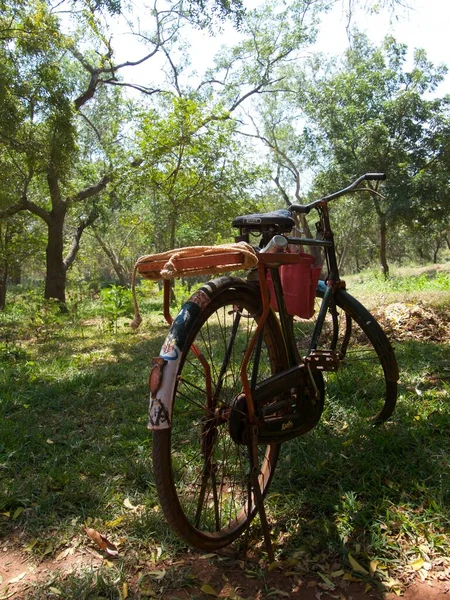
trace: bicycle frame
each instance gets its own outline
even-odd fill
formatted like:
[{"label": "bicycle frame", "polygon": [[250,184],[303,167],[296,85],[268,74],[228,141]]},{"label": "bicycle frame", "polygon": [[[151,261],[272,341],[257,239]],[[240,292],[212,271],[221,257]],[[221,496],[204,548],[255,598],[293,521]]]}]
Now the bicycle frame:
[{"label": "bicycle frame", "polygon": [[[262,332],[270,310],[269,295],[267,284],[267,271],[270,271],[277,303],[280,323],[290,367],[303,364],[308,367],[309,377],[314,388],[316,387],[309,363],[314,356],[319,362],[321,356],[317,351],[326,315],[330,310],[333,321],[336,319],[336,311],[333,302],[333,295],[336,290],[345,287],[345,282],[340,279],[339,271],[329,214],[328,201],[350,192],[363,190],[357,186],[363,181],[370,180],[380,181],[385,178],[384,174],[375,173],[363,175],[346,188],[307,205],[291,205],[291,211],[309,213],[313,208],[319,212],[319,220],[316,226],[318,238],[310,238],[286,237],[288,245],[313,246],[323,248],[327,270],[327,275],[324,282],[319,282],[323,296],[318,315],[311,338],[307,356],[300,357],[297,350],[291,319],[287,312],[278,267],[289,262],[290,254],[268,254],[261,252],[258,256],[258,277],[261,291],[262,311],[260,320],[243,359],[240,375],[247,403],[248,418],[252,424],[255,419],[255,406],[251,388],[247,374],[247,367],[258,339]],[[330,351],[326,352],[322,366],[323,370],[337,370],[340,357],[333,355],[336,342],[333,338]],[[348,318],[342,349],[344,356],[351,333],[351,320]],[[375,191],[365,187],[364,191]]]},{"label": "bicycle frame", "polygon": [[[287,241],[286,245],[315,246],[323,249],[327,268],[327,275],[324,282],[318,283],[323,296],[306,357],[299,357],[292,325],[292,319],[287,312],[278,267],[284,264],[295,263],[297,254],[259,251],[257,269],[260,288],[262,310],[257,327],[247,348],[241,365],[240,376],[243,391],[246,399],[248,420],[252,424],[256,423],[256,408],[253,396],[253,386],[247,375],[248,364],[261,336],[271,308],[269,290],[267,284],[267,272],[271,273],[275,297],[277,301],[280,324],[288,359],[288,369],[279,374],[282,378],[286,374],[286,382],[295,387],[296,367],[306,367],[312,389],[319,393],[311,369],[336,370],[339,365],[339,359],[334,351],[336,340],[332,340],[331,349],[323,351],[317,350],[326,316],[330,310],[333,319],[337,318],[333,302],[333,295],[336,290],[346,285],[340,279],[334,243],[334,237],[331,227],[328,208],[328,201],[353,191],[375,191],[367,188],[357,188],[363,180],[381,180],[385,176],[381,174],[368,174],[361,177],[348,187],[307,205],[291,205],[291,212],[309,213],[313,208],[319,212],[319,221],[316,225],[318,238],[303,238],[283,236]],[[203,366],[208,393],[208,405],[212,405],[214,401],[208,362],[194,343],[191,350]],[[170,281],[164,280],[164,316],[169,325],[174,321],[170,313]],[[351,331],[351,320],[348,320],[344,344],[342,346],[344,355]],[[160,383],[162,368],[159,363],[155,365],[155,387]],[[264,243],[269,243],[276,233],[270,234],[263,235]],[[253,368],[257,371],[259,358],[257,353]],[[167,414],[167,421],[161,426],[164,428],[170,426]],[[174,371],[176,366],[174,362],[169,370]],[[174,392],[171,384],[168,394]]]}]

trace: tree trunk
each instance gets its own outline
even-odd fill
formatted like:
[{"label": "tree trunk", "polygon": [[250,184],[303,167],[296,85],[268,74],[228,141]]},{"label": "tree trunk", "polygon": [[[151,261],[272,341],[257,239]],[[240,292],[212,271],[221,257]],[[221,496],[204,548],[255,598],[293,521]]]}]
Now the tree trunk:
[{"label": "tree trunk", "polygon": [[438,237],[435,241],[435,246],[433,252],[433,264],[437,264],[438,260],[438,254],[441,247],[441,242],[445,241],[443,240],[445,239],[441,238]]},{"label": "tree trunk", "polygon": [[6,261],[2,261],[2,264],[0,264],[0,310],[4,309],[6,305],[6,293],[7,287],[8,269],[8,265]]},{"label": "tree trunk", "polygon": [[386,246],[387,232],[386,213],[382,211],[379,199],[375,197],[373,200],[376,212],[378,216],[379,226],[379,256],[381,268],[383,274],[386,280],[389,276],[389,267],[387,261],[387,250]]},{"label": "tree trunk", "polygon": [[119,284],[123,287],[127,288],[130,287],[129,274],[126,273],[124,268],[115,252],[107,246],[105,242],[101,238],[97,231],[94,231],[94,235],[97,241],[104,252],[110,261],[113,268],[118,278]]},{"label": "tree trunk", "polygon": [[12,284],[19,285],[22,280],[22,266],[21,262],[17,260],[12,260],[9,266],[8,274],[9,280]]},{"label": "tree trunk", "polygon": [[386,217],[384,213],[379,214],[380,238],[380,253],[379,253],[381,268],[385,279],[388,279],[389,275],[389,267],[387,262],[386,241],[387,232]]},{"label": "tree trunk", "polygon": [[63,231],[66,208],[62,205],[58,211],[52,210],[48,224],[48,242],[46,250],[46,271],[45,290],[44,297],[47,299],[56,299],[65,304],[66,273],[66,269],[63,258]]}]

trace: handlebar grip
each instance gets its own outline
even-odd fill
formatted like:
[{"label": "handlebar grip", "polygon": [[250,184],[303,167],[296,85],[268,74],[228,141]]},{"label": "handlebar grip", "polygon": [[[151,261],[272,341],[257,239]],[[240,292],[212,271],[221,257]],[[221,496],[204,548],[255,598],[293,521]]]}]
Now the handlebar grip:
[{"label": "handlebar grip", "polygon": [[377,181],[381,181],[386,179],[386,174],[384,173],[367,173],[364,175],[364,179],[367,180]]},{"label": "handlebar grip", "polygon": [[293,204],[289,206],[289,210],[292,212],[307,214],[310,212],[312,207],[309,205],[308,205]]}]

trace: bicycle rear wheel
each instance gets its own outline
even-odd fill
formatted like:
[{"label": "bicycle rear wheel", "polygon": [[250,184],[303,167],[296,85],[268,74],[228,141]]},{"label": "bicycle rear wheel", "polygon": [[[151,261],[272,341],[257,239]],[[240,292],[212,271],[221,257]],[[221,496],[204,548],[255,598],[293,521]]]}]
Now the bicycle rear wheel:
[{"label": "bicycle rear wheel", "polygon": [[[223,279],[208,284],[201,289],[216,289],[209,302],[178,337],[184,341],[174,394],[173,412],[170,429],[153,431],[153,465],[161,506],[167,520],[174,532],[190,545],[201,550],[215,550],[230,543],[239,536],[255,513],[255,502],[252,493],[250,518],[248,514],[249,486],[249,458],[247,446],[235,442],[230,435],[229,418],[242,390],[239,374],[244,354],[259,320],[261,309],[260,291],[242,280],[226,278],[227,282],[223,287]],[[288,368],[282,335],[276,318],[270,314],[248,367],[248,377],[253,387],[272,374]],[[280,445],[270,444],[258,448],[259,483],[262,494],[266,494],[276,467]],[[195,343],[195,354],[191,345]]]},{"label": "bicycle rear wheel", "polygon": [[[320,348],[336,350],[341,363],[337,371],[324,374],[326,379],[327,403],[332,406],[339,419],[349,422],[353,421],[355,416],[369,420],[374,424],[379,424],[387,420],[395,409],[397,397],[397,383],[399,376],[397,361],[392,346],[378,322],[355,298],[342,289],[337,291],[334,297],[335,307],[330,306],[320,340]],[[311,336],[311,323],[300,322],[295,325],[300,354],[305,353]],[[318,291],[318,297],[322,296],[322,292]]]}]

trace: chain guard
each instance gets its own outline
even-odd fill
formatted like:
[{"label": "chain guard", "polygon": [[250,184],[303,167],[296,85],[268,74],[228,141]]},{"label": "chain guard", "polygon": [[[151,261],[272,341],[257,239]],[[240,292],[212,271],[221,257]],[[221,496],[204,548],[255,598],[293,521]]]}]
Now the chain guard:
[{"label": "chain guard", "polygon": [[[303,384],[285,391],[275,397],[270,401],[265,401],[261,407],[258,401],[258,388],[254,392],[257,414],[258,444],[281,443],[305,434],[314,428],[319,421],[324,407],[325,388],[322,373],[318,371],[311,371],[303,368],[301,372]],[[245,395],[242,393],[234,399],[229,416],[229,428],[230,436],[236,444],[246,444],[245,434],[248,417]]]}]

